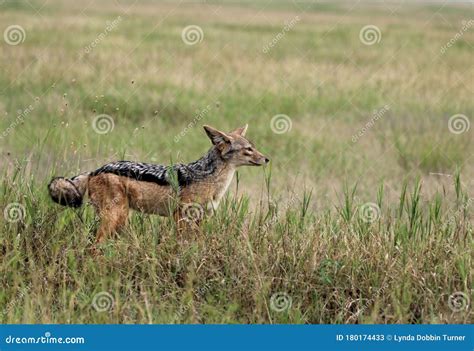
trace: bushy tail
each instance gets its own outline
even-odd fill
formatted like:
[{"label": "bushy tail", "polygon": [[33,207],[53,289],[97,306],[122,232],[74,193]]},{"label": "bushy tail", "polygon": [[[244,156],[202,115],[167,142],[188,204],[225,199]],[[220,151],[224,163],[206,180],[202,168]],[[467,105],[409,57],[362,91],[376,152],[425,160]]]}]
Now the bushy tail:
[{"label": "bushy tail", "polygon": [[87,189],[89,174],[82,174],[72,178],[54,177],[51,181],[48,186],[49,193],[53,201],[57,203],[65,206],[74,207],[79,207],[82,205],[84,196]]}]

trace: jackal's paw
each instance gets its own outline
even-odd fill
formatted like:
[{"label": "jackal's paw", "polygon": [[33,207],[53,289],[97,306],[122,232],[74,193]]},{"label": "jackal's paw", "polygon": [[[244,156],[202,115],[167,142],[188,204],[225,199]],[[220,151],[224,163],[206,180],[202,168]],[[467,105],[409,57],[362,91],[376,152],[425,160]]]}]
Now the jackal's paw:
[{"label": "jackal's paw", "polygon": [[96,245],[98,244],[93,244],[89,249],[89,254],[90,252],[91,256],[96,257],[102,254],[102,253],[101,249]]}]

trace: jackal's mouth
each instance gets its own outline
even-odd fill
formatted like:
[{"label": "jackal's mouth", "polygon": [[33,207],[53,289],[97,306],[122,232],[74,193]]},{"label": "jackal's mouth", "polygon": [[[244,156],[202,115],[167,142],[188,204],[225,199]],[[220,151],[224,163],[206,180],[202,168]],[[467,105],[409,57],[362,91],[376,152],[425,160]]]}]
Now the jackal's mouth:
[{"label": "jackal's mouth", "polygon": [[251,165],[257,166],[261,166],[263,164],[255,162],[251,160],[249,161]]}]

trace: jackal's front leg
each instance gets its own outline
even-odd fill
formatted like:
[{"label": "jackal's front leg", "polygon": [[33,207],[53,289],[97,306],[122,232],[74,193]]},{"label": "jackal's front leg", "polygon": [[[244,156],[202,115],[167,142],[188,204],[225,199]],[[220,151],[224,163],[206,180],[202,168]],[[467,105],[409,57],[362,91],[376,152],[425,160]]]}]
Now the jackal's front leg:
[{"label": "jackal's front leg", "polygon": [[186,207],[180,207],[173,213],[173,217],[176,224],[177,231],[179,235],[192,234],[198,232],[202,221],[202,217],[190,216],[188,212],[186,211]]}]

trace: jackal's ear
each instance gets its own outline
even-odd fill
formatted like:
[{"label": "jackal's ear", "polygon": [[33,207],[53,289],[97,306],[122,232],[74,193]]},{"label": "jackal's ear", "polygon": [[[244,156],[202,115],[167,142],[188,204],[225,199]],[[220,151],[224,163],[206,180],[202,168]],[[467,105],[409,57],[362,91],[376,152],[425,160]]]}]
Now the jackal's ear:
[{"label": "jackal's ear", "polygon": [[237,134],[243,137],[245,137],[246,131],[247,133],[248,125],[249,124],[246,124],[242,127],[238,128],[231,132],[233,134]]},{"label": "jackal's ear", "polygon": [[231,141],[231,137],[225,133],[207,125],[204,125],[203,127],[211,141],[215,145],[223,143],[230,143]]}]

